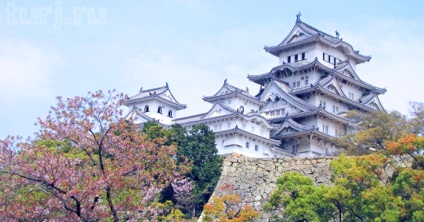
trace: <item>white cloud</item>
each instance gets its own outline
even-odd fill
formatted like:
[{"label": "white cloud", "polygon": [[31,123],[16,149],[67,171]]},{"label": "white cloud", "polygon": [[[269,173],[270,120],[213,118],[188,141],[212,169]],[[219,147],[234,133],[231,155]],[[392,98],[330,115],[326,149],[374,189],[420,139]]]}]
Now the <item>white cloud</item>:
[{"label": "white cloud", "polygon": [[8,103],[17,98],[26,99],[45,96],[49,92],[48,85],[50,72],[54,63],[57,60],[55,54],[49,51],[44,51],[40,48],[21,41],[8,39],[4,39],[0,41],[0,82],[3,84],[0,88],[0,102],[4,102]]}]

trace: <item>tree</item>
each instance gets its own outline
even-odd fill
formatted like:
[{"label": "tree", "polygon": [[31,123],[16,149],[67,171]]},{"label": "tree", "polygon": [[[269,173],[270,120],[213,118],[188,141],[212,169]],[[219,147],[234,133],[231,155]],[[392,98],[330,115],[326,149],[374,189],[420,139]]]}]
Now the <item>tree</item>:
[{"label": "tree", "polygon": [[412,129],[411,133],[423,135],[424,133],[424,103],[420,102],[410,102],[410,105],[412,109],[411,113],[412,117],[409,121]]},{"label": "tree", "polygon": [[229,184],[224,184],[220,189],[221,196],[212,196],[211,201],[204,206],[204,216],[203,220],[207,222],[215,221],[217,220],[223,222],[244,222],[253,221],[259,218],[260,212],[253,209],[250,205],[246,204],[244,206],[240,206],[241,202],[241,197],[234,193],[234,187]]},{"label": "tree", "polygon": [[[311,179],[299,173],[286,173],[277,180],[278,189],[274,192],[266,206],[268,210],[284,207],[284,213],[292,221],[327,221],[331,220],[346,221],[424,221],[424,159],[421,154],[424,149],[424,138],[416,135],[407,135],[397,140],[385,144],[386,150],[368,155],[353,157],[341,156],[330,163],[333,185],[316,187]],[[398,159],[405,159],[405,155],[409,155],[412,159],[411,168],[400,163]],[[398,161],[394,161],[395,156]]]},{"label": "tree", "polygon": [[194,188],[191,192],[194,194],[191,202],[192,206],[184,206],[192,216],[198,216],[202,211],[203,205],[207,203],[215,188],[220,176],[221,172],[222,158],[218,154],[215,143],[215,135],[206,125],[202,124],[193,126],[191,130],[188,132],[180,125],[176,124],[171,127],[173,132],[169,138],[170,143],[177,145],[177,150],[178,160],[183,162],[187,160],[191,161],[193,165],[191,170],[186,176],[190,178],[194,183]]},{"label": "tree", "polygon": [[176,147],[165,145],[161,139],[153,141],[142,135],[135,125],[121,117],[120,106],[124,104],[123,95],[112,91],[106,92],[98,91],[83,97],[76,97],[65,100],[58,96],[58,105],[54,106],[45,120],[39,119],[40,130],[35,140],[24,142],[15,141],[12,137],[0,141],[0,217],[1,221],[20,220],[76,220],[87,221],[110,220],[115,221],[145,219],[152,218],[160,213],[151,204],[157,194],[175,178],[178,178],[187,171],[186,164],[178,165],[175,159]]},{"label": "tree", "polygon": [[369,154],[377,150],[382,150],[386,149],[386,142],[390,141],[394,141],[407,134],[410,132],[410,125],[404,115],[396,111],[389,112],[391,113],[381,112],[375,112],[364,114],[356,112],[350,112],[348,116],[361,122],[355,132],[348,134],[337,141],[337,147],[344,149],[345,155],[358,155]]},{"label": "tree", "polygon": [[184,174],[186,178],[179,181],[176,181],[162,191],[161,201],[172,200],[177,208],[181,210],[189,218],[200,215],[204,206],[208,201],[213,192],[218,181],[221,173],[222,158],[218,154],[215,143],[215,134],[204,124],[195,125],[188,131],[179,124],[172,125],[170,129],[166,130],[154,122],[150,122],[144,125],[143,131],[149,138],[154,139],[159,135],[167,137],[165,144],[169,145],[173,145],[177,147],[176,155],[177,163],[183,164],[188,161],[192,164],[191,170]]}]

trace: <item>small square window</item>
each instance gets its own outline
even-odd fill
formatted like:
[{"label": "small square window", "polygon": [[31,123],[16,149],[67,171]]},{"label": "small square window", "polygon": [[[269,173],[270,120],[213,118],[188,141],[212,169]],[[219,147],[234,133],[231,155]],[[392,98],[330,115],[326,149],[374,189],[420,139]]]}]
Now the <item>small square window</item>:
[{"label": "small square window", "polygon": [[255,145],[255,151],[258,151],[259,147],[258,149],[258,145]]},{"label": "small square window", "polygon": [[246,142],[246,148],[249,148],[249,142]]}]

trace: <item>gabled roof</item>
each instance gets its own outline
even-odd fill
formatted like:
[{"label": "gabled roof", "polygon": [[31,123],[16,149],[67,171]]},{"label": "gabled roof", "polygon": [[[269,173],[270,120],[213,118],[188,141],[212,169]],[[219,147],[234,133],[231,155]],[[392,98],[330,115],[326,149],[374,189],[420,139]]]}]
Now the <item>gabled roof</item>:
[{"label": "gabled roof", "polygon": [[356,122],[350,119],[345,118],[342,116],[337,115],[330,112],[324,109],[319,107],[314,110],[306,112],[296,113],[288,115],[289,116],[274,118],[269,120],[270,122],[274,124],[278,124],[286,121],[289,119],[297,119],[306,117],[310,116],[321,115],[336,122],[355,126],[360,122]]},{"label": "gabled roof", "polygon": [[305,89],[304,88],[292,90],[291,94],[295,95],[299,95],[313,92],[317,91],[322,93],[326,95],[336,99],[347,104],[349,104],[356,107],[356,108],[369,112],[371,112],[375,110],[363,104],[352,100],[343,96],[341,96],[328,90],[324,88],[319,84],[317,84]]},{"label": "gabled roof", "polygon": [[282,140],[292,138],[297,138],[309,135],[313,135],[325,140],[332,141],[337,138],[319,131],[318,129],[312,129],[310,130],[298,132],[293,132],[285,134],[281,134],[274,136],[276,137],[271,137],[274,139],[278,139]]},{"label": "gabled roof", "polygon": [[172,122],[175,123],[182,124],[191,122],[198,121],[202,118],[202,116],[206,115],[208,113],[201,113],[199,114],[193,115],[179,118],[173,119]]},{"label": "gabled roof", "polygon": [[348,60],[338,63],[337,66],[333,69],[337,72],[341,74],[343,74],[351,78],[356,80],[361,81],[361,80],[358,75],[357,75],[355,70],[348,61]]},{"label": "gabled roof", "polygon": [[241,129],[236,126],[236,127],[232,129],[215,132],[216,137],[217,136],[229,134],[238,134],[253,138],[260,141],[264,142],[268,144],[277,146],[277,145],[281,144],[281,141],[276,140],[267,138]]},{"label": "gabled roof", "polygon": [[[337,66],[334,70],[333,74],[335,75],[337,79],[341,79],[363,88],[370,90],[378,94],[384,94],[387,90],[384,88],[377,87],[366,82],[360,79],[359,77],[351,66],[348,62],[342,62],[340,66]],[[346,75],[345,73],[346,72],[350,75]]]},{"label": "gabled roof", "polygon": [[187,106],[183,104],[180,104],[175,98],[171,92],[167,83],[165,84],[167,85],[160,87],[151,89],[143,90],[143,88],[141,88],[139,93],[131,97],[129,97],[126,103],[127,106],[145,101],[152,100],[158,100],[176,108],[178,110],[185,109]]},{"label": "gabled roof", "polygon": [[[257,113],[252,113],[242,114],[239,110],[235,110],[231,108],[220,102],[218,102],[207,112],[205,113],[187,117],[175,119],[174,118],[173,122],[183,125],[190,125],[210,122],[215,121],[220,119],[237,118],[241,118],[250,121],[254,121],[261,124],[269,129],[275,127],[269,123],[266,118]],[[219,110],[219,114],[216,112]]]},{"label": "gabled roof", "polygon": [[260,105],[265,105],[265,103],[259,100],[250,94],[248,89],[244,90],[236,87],[227,83],[227,80],[225,80],[223,85],[220,90],[212,96],[204,96],[202,100],[212,103],[223,100],[229,98],[235,97],[239,97]]},{"label": "gabled roof", "polygon": [[[270,72],[262,74],[256,75],[248,75],[249,80],[261,85],[265,85],[268,82],[273,78],[278,78],[278,73],[294,72],[301,71],[309,69],[314,68],[321,70],[332,75],[336,76],[337,79],[342,79],[353,84],[375,92],[379,94],[382,94],[386,92],[386,89],[374,86],[361,80],[357,75],[354,70],[349,63],[343,62],[338,66],[334,70],[328,67],[319,62],[316,57],[315,60],[309,64],[297,63],[287,63],[274,67]],[[343,74],[343,70],[348,70],[353,77]]]},{"label": "gabled roof", "polygon": [[345,124],[352,125],[356,125],[360,122],[356,122],[338,115],[331,113],[326,110],[322,108],[318,108],[315,110],[310,112],[300,113],[294,114],[290,116],[290,118],[295,119],[319,114],[325,117],[334,121],[339,122]]},{"label": "gabled roof", "polygon": [[332,91],[337,94],[341,96],[346,97],[346,96],[341,88],[334,75],[330,75],[325,78],[321,80],[320,80],[318,84],[322,85],[322,86],[330,91]]},{"label": "gabled roof", "polygon": [[288,129],[292,129],[295,131],[287,131],[290,132],[299,132],[308,131],[313,129],[316,127],[310,127],[300,124],[296,122],[292,119],[291,118],[287,118],[281,126],[271,134],[271,137],[274,137],[284,132],[283,131],[283,130]]},{"label": "gabled roof", "polygon": [[305,70],[313,68],[316,68],[324,71],[330,73],[334,70],[320,63],[316,57],[315,60],[310,63],[306,64],[302,63],[287,63],[274,67],[270,72],[262,74],[256,75],[248,75],[248,79],[258,84],[263,85],[270,81],[271,78],[276,77],[278,73],[285,72],[293,72]]},{"label": "gabled roof", "polygon": [[[378,111],[383,111],[385,110],[379,99],[378,95],[372,93],[366,96],[361,97],[360,101],[364,104],[368,106],[373,108],[377,108]],[[373,102],[375,106],[372,106]]]},{"label": "gabled roof", "polygon": [[260,97],[261,100],[266,100],[265,95],[266,97],[267,92],[273,89],[274,88],[278,92],[281,94],[280,97],[285,100],[289,103],[303,111],[309,111],[314,109],[316,108],[303,100],[286,92],[289,88],[285,88],[281,87],[282,83],[277,81],[273,78],[272,80],[265,88],[261,94]]},{"label": "gabled roof", "polygon": [[329,46],[335,48],[340,48],[346,55],[355,60],[357,64],[369,61],[372,57],[359,54],[359,51],[355,51],[351,45],[345,42],[337,37],[332,36],[309,25],[303,22],[298,18],[294,26],[288,36],[279,44],[275,46],[264,46],[265,51],[277,56],[284,50],[301,45],[318,42]]},{"label": "gabled roof", "polygon": [[221,102],[217,102],[219,103],[215,103],[213,107],[206,113],[200,118],[202,119],[206,119],[208,118],[222,116],[231,114],[236,113],[238,113],[238,111],[231,108],[227,106]]}]

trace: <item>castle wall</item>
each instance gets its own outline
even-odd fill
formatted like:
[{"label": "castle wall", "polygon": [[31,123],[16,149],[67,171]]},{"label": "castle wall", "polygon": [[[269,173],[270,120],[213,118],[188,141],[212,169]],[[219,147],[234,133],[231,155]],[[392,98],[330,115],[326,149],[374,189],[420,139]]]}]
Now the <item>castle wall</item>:
[{"label": "castle wall", "polygon": [[[234,192],[238,194],[242,199],[242,205],[248,204],[257,210],[262,212],[262,218],[257,221],[269,221],[270,215],[281,215],[282,211],[279,210],[268,213],[262,211],[264,205],[269,199],[275,189],[277,188],[276,183],[277,179],[284,173],[293,171],[297,171],[311,178],[317,186],[322,185],[331,185],[331,172],[329,169],[329,163],[337,157],[311,157],[279,158],[270,158],[266,159],[245,157],[235,152],[224,160],[222,172],[220,179],[215,189],[214,195],[220,196],[221,192],[220,187],[225,184],[229,184],[234,186]],[[393,159],[403,166],[411,166],[411,158],[406,157],[401,160],[396,158]]]},{"label": "castle wall", "polygon": [[[239,154],[232,154],[225,159],[221,176],[215,191],[214,195],[221,195],[219,187],[227,183],[228,184],[234,185],[234,191],[243,199],[243,204],[249,204],[256,210],[261,211],[264,205],[268,200],[272,193],[276,188],[276,181],[283,173],[293,171],[298,171],[313,179],[317,185],[325,184],[326,185],[330,184],[330,177],[329,164],[333,157],[326,157],[314,158],[310,157],[304,158],[273,158],[269,159],[251,158],[246,157]],[[263,212],[261,221],[266,221],[270,218],[271,214]],[[281,211],[275,211],[273,215],[281,215]]]}]

